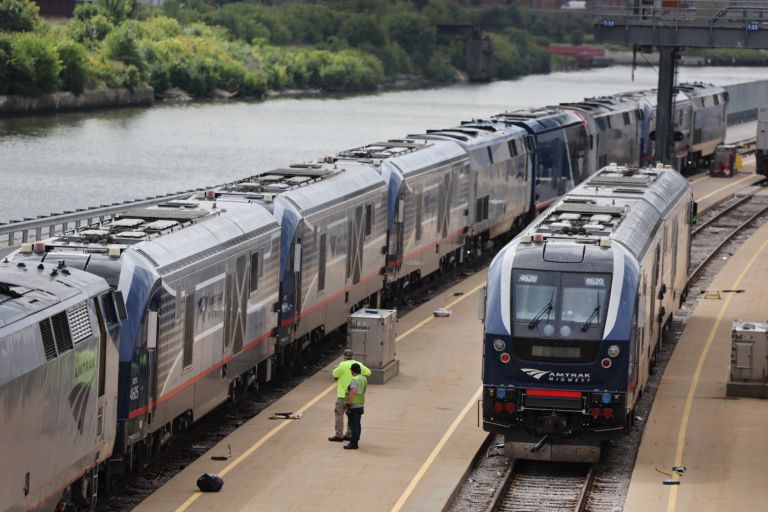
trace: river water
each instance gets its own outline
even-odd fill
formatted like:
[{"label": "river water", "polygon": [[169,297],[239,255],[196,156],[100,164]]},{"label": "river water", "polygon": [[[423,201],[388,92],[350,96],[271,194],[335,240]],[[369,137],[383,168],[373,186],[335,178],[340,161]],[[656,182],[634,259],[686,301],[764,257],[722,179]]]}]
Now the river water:
[{"label": "river water", "polygon": [[[508,110],[549,105],[595,96],[656,87],[657,75],[651,68],[638,68],[633,83],[629,67],[609,68],[531,76],[513,81],[502,81],[485,84],[457,84],[444,87],[313,98],[283,98],[260,101],[199,101],[176,103],[158,103],[152,107],[0,119],[0,170],[4,199],[0,204],[0,222],[173,192],[218,184],[281,166],[314,159],[343,149],[457,124],[461,120],[488,116]],[[765,68],[681,68],[680,81],[703,81],[724,85],[768,78]]]}]

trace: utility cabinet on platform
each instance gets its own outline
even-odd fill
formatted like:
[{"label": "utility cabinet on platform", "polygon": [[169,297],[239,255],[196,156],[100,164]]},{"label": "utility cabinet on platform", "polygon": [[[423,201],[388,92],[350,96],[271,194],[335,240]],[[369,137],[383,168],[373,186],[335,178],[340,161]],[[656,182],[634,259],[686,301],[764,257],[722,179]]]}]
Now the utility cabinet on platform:
[{"label": "utility cabinet on platform", "polygon": [[352,349],[354,359],[362,363],[370,369],[372,373],[368,380],[372,384],[383,384],[399,373],[399,363],[395,358],[395,348],[396,336],[395,331],[397,310],[369,309],[361,309],[348,317],[348,347]]},{"label": "utility cabinet on platform", "polygon": [[746,397],[757,398],[766,397],[766,384],[768,380],[768,323],[755,323],[737,321],[733,323],[732,336],[731,367],[730,382],[728,382],[726,395],[730,397]]}]

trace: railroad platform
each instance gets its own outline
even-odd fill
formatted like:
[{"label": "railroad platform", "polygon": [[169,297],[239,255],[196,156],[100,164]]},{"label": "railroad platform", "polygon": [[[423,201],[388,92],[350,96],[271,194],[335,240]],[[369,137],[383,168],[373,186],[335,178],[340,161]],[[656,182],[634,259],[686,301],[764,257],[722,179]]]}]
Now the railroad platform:
[{"label": "railroad platform", "polygon": [[[343,444],[327,441],[333,432],[336,385],[330,373],[339,361],[328,366],[250,420],[148,497],[135,511],[169,512],[252,511],[327,511],[352,508],[386,512],[446,509],[457,493],[487,435],[477,424],[477,407],[481,386],[482,323],[477,320],[477,292],[485,283],[487,270],[480,271],[420,306],[398,321],[396,350],[401,372],[383,386],[371,386],[366,398],[359,451],[343,450]],[[205,472],[220,474],[226,483],[220,493],[197,493],[196,480]],[[276,412],[302,412],[300,420],[268,420],[269,415]],[[234,456],[226,462],[211,461],[211,456],[226,453],[228,443]],[[431,313],[440,307],[453,311],[449,318],[435,318]]]},{"label": "railroad platform", "polygon": [[[765,475],[768,470],[768,438],[765,434],[768,400],[726,398],[726,385],[729,379],[731,359],[731,332],[733,319],[765,323],[768,313],[764,305],[768,296],[768,223],[750,237],[732,257],[711,284],[709,289],[728,290],[744,289],[744,293],[721,293],[722,300],[701,300],[695,308],[667,366],[647,422],[623,512],[655,512],[757,511],[766,509]],[[663,480],[669,477],[660,473],[655,468],[670,473],[673,466],[683,466],[687,468],[678,485],[663,485]]]},{"label": "railroad platform", "polygon": [[743,168],[736,176],[728,178],[710,177],[706,172],[687,178],[693,189],[694,197],[698,204],[698,213],[700,217],[709,210],[733,198],[739,190],[749,187],[762,180],[763,176],[755,174],[755,155],[750,155],[743,158]]}]

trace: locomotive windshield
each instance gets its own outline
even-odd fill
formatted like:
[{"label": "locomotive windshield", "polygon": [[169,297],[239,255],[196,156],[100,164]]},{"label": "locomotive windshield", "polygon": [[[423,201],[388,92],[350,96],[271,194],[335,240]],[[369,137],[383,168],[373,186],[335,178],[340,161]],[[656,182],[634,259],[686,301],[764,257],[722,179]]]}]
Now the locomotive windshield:
[{"label": "locomotive windshield", "polygon": [[524,360],[558,362],[589,362],[597,356],[606,315],[611,278],[610,274],[579,273],[515,270],[513,274],[512,303],[514,323],[514,347],[517,356]]}]

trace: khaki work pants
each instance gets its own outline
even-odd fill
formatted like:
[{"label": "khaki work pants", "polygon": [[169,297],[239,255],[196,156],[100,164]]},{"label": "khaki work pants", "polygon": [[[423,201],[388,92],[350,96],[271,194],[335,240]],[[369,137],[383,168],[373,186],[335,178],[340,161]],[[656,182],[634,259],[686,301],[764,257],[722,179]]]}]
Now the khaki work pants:
[{"label": "khaki work pants", "polygon": [[337,397],[334,410],[335,414],[335,437],[351,437],[352,433],[349,424],[347,426],[346,434],[344,434],[344,417],[345,415],[344,410],[345,398],[341,397]]}]

